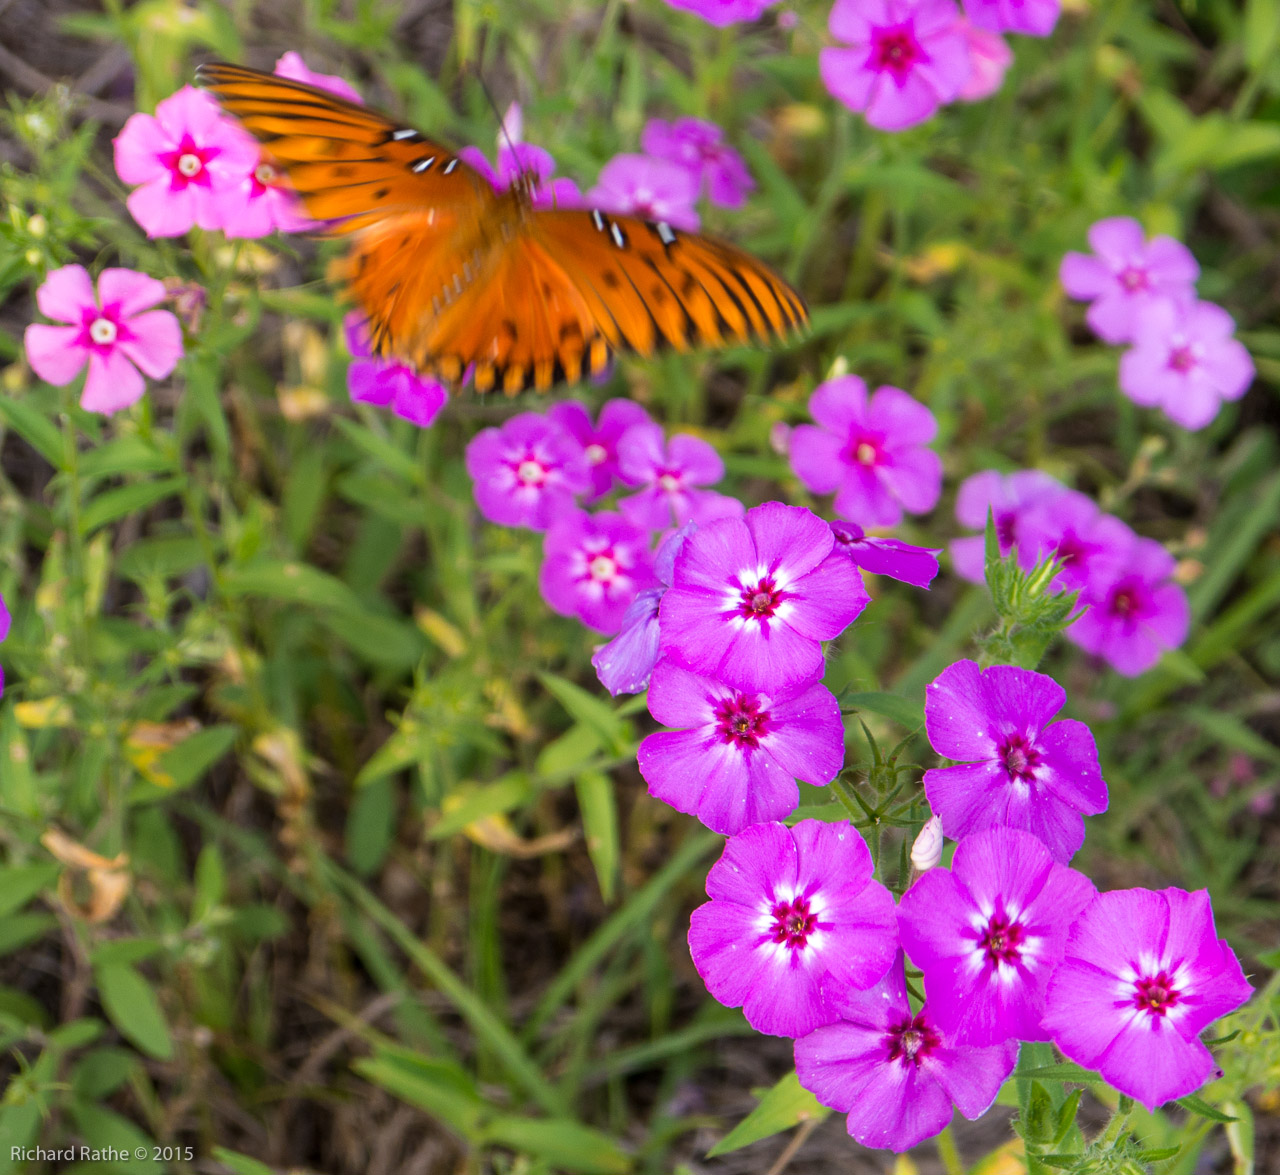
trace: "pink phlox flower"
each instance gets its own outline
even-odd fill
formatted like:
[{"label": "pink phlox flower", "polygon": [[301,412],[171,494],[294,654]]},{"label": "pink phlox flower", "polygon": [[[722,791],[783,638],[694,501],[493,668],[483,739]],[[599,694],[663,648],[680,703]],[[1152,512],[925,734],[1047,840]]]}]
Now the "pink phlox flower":
[{"label": "pink phlox flower", "polygon": [[657,585],[648,544],[648,533],[615,513],[605,511],[592,515],[574,508],[554,519],[544,538],[544,557],[539,576],[539,588],[544,599],[555,612],[576,617],[586,626],[608,635],[617,632],[629,607],[639,592]]},{"label": "pink phlox flower", "polygon": [[857,568],[843,553],[835,552],[831,527],[807,510],[773,501],[747,511],[744,519],[727,519],[708,524],[687,540],[675,562],[673,585],[661,601],[661,652],[690,671],[745,690],[767,689],[775,691],[819,675],[823,662],[821,641],[835,639],[861,612],[869,600]]},{"label": "pink phlox flower", "polygon": [[664,658],[653,669],[648,698],[649,712],[662,724],[675,728],[645,737],[638,749],[638,765],[651,794],[680,811],[695,815],[712,830],[733,835],[752,823],[785,818],[800,803],[796,777],[815,786],[826,786],[840,770],[844,756],[844,732],[839,706],[831,692],[813,679],[778,688],[742,690],[693,674]]},{"label": "pink phlox flower", "polygon": [[1036,1041],[1049,1039],[1041,1023],[1048,980],[1062,957],[1070,925],[1096,893],[1089,878],[1057,862],[1037,836],[1013,828],[998,827],[967,836],[957,844],[951,869],[935,868],[920,876],[902,897],[897,915],[905,953],[921,971],[936,1023],[956,1042],[984,1046],[1011,1040]]},{"label": "pink phlox flower", "polygon": [[1216,1073],[1215,1061],[1198,1036],[1216,1020],[1244,1004],[1253,991],[1228,943],[1217,937],[1208,892],[1171,889],[1155,892],[1141,888],[1098,894],[1072,927],[1064,956],[1049,985],[1043,1025],[1065,1056],[1098,1072],[1115,1088],[1151,1109],[1195,1091]]},{"label": "pink phlox flower", "polygon": [[[0,644],[6,639],[9,633],[11,621],[11,617],[4,600],[0,595]],[[3,666],[0,666],[0,696],[2,696],[4,688],[4,673]]]},{"label": "pink phlox flower", "polygon": [[741,1006],[748,1023],[764,1034],[798,1037],[836,1018],[823,1001],[824,990],[867,989],[882,978],[898,953],[892,895],[873,876],[874,865],[862,837],[847,821],[834,823],[805,819],[790,829],[778,822],[755,824],[730,838],[721,857],[708,873],[706,888],[710,900],[693,912],[689,934],[690,951],[697,968],[712,995],[727,1007]]},{"label": "pink phlox flower", "polygon": [[936,437],[937,423],[929,409],[900,389],[884,386],[868,397],[865,381],[849,374],[820,384],[809,400],[809,410],[817,425],[796,425],[790,436],[790,464],[799,479],[814,493],[836,493],[834,512],[868,526],[896,526],[905,512],[926,513],[935,506],[941,491],[942,467],[939,455],[925,447]]},{"label": "pink phlox flower", "polygon": [[1113,668],[1127,676],[1137,676],[1154,666],[1164,650],[1179,647],[1186,639],[1190,624],[1190,611],[1185,591],[1172,578],[1177,563],[1161,544],[1147,538],[1135,538],[1121,558],[1108,560],[1093,575],[1079,601],[1088,608],[1066,631],[1067,637],[1088,651],[1105,659]]},{"label": "pink phlox flower", "polygon": [[702,524],[722,518],[741,517],[745,509],[739,500],[700,487],[715,484],[724,477],[724,464],[714,447],[700,438],[682,433],[665,440],[662,427],[654,423],[642,423],[629,428],[618,441],[618,466],[621,478],[627,485],[644,487],[639,492],[619,499],[618,506],[623,515],[640,525],[659,530],[693,521]]},{"label": "pink phlox flower", "polygon": [[568,177],[554,177],[556,164],[552,155],[540,146],[519,142],[510,145],[504,140],[499,143],[497,154],[497,168],[492,167],[482,152],[477,147],[467,146],[458,151],[458,156],[487,179],[497,192],[507,191],[521,176],[531,176],[531,190],[534,207],[580,208],[584,206],[584,198],[576,182]]},{"label": "pink phlox flower", "polygon": [[163,283],[142,273],[122,268],[108,268],[99,277],[96,296],[89,274],[81,265],[73,264],[51,271],[36,293],[37,306],[45,316],[63,325],[31,324],[25,329],[24,344],[29,363],[38,377],[55,386],[68,385],[88,363],[88,372],[79,404],[86,410],[110,415],[140,399],[145,387],[143,375],[157,380],[170,374],[183,354],[182,332],[176,316],[167,310],[152,309],[167,297]]},{"label": "pink phlox flower", "polygon": [[1248,350],[1234,337],[1235,323],[1227,312],[1213,303],[1160,301],[1146,309],[1136,324],[1133,347],[1120,358],[1119,383],[1123,392],[1138,405],[1161,408],[1169,418],[1186,429],[1201,429],[1216,417],[1222,402],[1241,399],[1254,379],[1255,367]]},{"label": "pink phlox flower", "polygon": [[979,1118],[989,1109],[1017,1061],[1019,1045],[1013,1040],[987,1047],[957,1044],[935,1021],[929,1001],[914,1013],[907,994],[903,954],[899,950],[885,977],[874,987],[864,992],[835,986],[824,992],[828,1005],[840,1018],[796,1041],[794,1051],[799,1083],[814,1094],[822,1104],[847,1114],[847,1132],[863,1146],[904,1152],[949,1126],[956,1108],[970,1121]]},{"label": "pink phlox flower", "polygon": [[957,25],[964,37],[969,54],[971,68],[969,78],[957,96],[961,101],[974,102],[988,98],[1000,89],[1007,71],[1013,60],[1013,54],[1004,38],[997,33],[977,26],[965,18],[960,18]]},{"label": "pink phlox flower", "polygon": [[617,215],[634,215],[653,222],[664,223],[684,231],[697,231],[699,218],[694,206],[698,196],[699,179],[679,164],[641,154],[619,154],[601,168],[596,185],[586,193],[585,201],[592,207]]},{"label": "pink phlox flower", "polygon": [[[1047,506],[1059,495],[1066,492],[1066,487],[1048,474],[1038,470],[1021,470],[1005,476],[993,469],[969,476],[959,487],[955,509],[957,520],[968,528],[985,530],[988,512],[992,513],[997,532],[1001,556],[1006,556],[1017,546],[1022,565],[1028,569],[1034,564],[1035,551],[1024,550],[1019,538],[1024,515],[1032,506],[1043,503]],[[950,547],[954,569],[964,579],[981,584],[985,578],[985,536],[980,535],[953,540]]]},{"label": "pink phlox flower", "polygon": [[223,116],[214,98],[187,85],[157,105],[155,114],[134,113],[114,141],[115,167],[123,182],[138,185],[126,201],[129,211],[150,238],[181,235],[195,225],[210,231],[222,228],[228,215],[239,215],[244,201],[244,180],[259,164],[259,145],[233,121]]},{"label": "pink phlox flower", "polygon": [[466,468],[473,480],[475,500],[485,518],[501,524],[545,531],[558,516],[573,509],[575,497],[588,491],[592,483],[583,449],[572,436],[542,414],[527,412],[511,418],[499,428],[488,428],[478,433],[466,447]]},{"label": "pink phlox flower", "polygon": [[835,549],[843,552],[862,570],[868,573],[883,575],[928,590],[939,570],[938,549],[918,547],[890,537],[870,536],[858,524],[842,520],[836,520],[830,524],[836,544]]},{"label": "pink phlox flower", "polygon": [[421,375],[412,367],[402,362],[373,358],[368,346],[366,323],[357,311],[344,318],[344,332],[348,348],[355,359],[348,367],[347,377],[348,389],[352,400],[389,408],[398,416],[420,427],[429,427],[448,401],[448,389],[436,379]]},{"label": "pink phlox flower", "polygon": [[697,523],[689,522],[668,536],[658,547],[654,557],[654,572],[659,585],[640,590],[624,614],[617,636],[594,652],[592,662],[599,680],[613,696],[625,693],[637,693],[646,688],[659,655],[659,608],[662,597],[671,584],[675,559],[689,535],[697,531]]},{"label": "pink phlox flower", "polygon": [[726,26],[730,24],[758,20],[764,12],[776,0],[666,0],[671,7],[694,13],[715,26]]},{"label": "pink phlox flower", "polygon": [[971,659],[949,665],[927,688],[925,704],[926,730],[933,750],[961,765],[925,771],[924,784],[931,808],[942,819],[944,833],[955,840],[999,825],[1024,830],[1038,837],[1056,861],[1066,864],[1084,841],[1084,817],[1105,811],[1109,799],[1092,734],[1084,723],[1069,719],[1053,721],[1067,699],[1064,689],[1049,676],[1010,666],[993,666],[982,672]]},{"label": "pink phlox flower", "polygon": [[1131,342],[1150,309],[1160,301],[1194,300],[1194,286],[1199,274],[1199,266],[1186,246],[1169,236],[1158,236],[1147,242],[1141,225],[1129,216],[1098,220],[1087,233],[1094,254],[1066,253],[1060,266],[1060,280],[1070,298],[1092,302],[1085,319],[1098,337],[1111,344]]},{"label": "pink phlox flower", "polygon": [[361,96],[342,76],[325,74],[311,70],[297,51],[286,51],[277,61],[273,72],[278,76],[320,88],[358,105],[364,103]]},{"label": "pink phlox flower", "polygon": [[1021,512],[1018,521],[1020,549],[1032,563],[1053,554],[1064,566],[1051,585],[1057,590],[1072,591],[1080,590],[1097,577],[1101,569],[1125,557],[1135,538],[1133,532],[1122,520],[1102,512],[1096,503],[1086,495],[1073,490],[1048,495]]},{"label": "pink phlox flower", "polygon": [[863,112],[869,124],[881,130],[899,131],[929,119],[941,105],[957,99],[971,74],[970,51],[962,30],[957,25],[959,13],[952,0],[836,0],[828,19],[832,37],[850,47],[822,49],[819,59],[821,76],[829,91],[849,108]]},{"label": "pink phlox flower", "polygon": [[568,400],[557,403],[548,410],[548,418],[565,430],[581,445],[590,471],[592,487],[586,501],[593,501],[607,494],[621,478],[618,462],[618,442],[631,426],[652,423],[644,407],[633,401],[619,398],[607,401],[602,407],[595,425],[584,406],[576,401]]},{"label": "pink phlox flower", "polygon": [[701,190],[713,203],[730,208],[740,208],[748,195],[756,186],[741,155],[725,143],[723,130],[714,123],[690,117],[681,117],[672,122],[651,118],[645,125],[640,142],[642,150],[649,156],[670,161],[685,168],[698,178]]},{"label": "pink phlox flower", "polygon": [[1060,13],[1061,0],[963,0],[968,19],[976,26],[998,33],[1011,32],[1042,37],[1047,36],[1053,31]]}]

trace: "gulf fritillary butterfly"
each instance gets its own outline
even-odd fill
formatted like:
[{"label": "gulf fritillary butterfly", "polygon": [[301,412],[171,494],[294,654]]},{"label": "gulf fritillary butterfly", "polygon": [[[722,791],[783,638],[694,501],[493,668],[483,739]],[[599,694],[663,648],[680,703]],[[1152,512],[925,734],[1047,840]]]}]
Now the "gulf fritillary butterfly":
[{"label": "gulf fritillary butterfly", "polygon": [[792,286],[746,252],[720,239],[676,231],[665,223],[585,209],[535,209],[528,177],[501,193],[447,148],[386,116],[321,89],[243,67],[219,63],[200,66],[196,78],[256,138],[285,174],[311,217],[326,222],[326,232],[354,236],[344,276],[368,324],[373,353],[398,358],[456,388],[472,364],[477,392],[499,387],[511,396],[531,386],[541,390],[603,371],[612,352],[628,350],[647,356],[663,345],[683,351],[695,344],[722,346],[788,335],[808,324],[807,307]]}]

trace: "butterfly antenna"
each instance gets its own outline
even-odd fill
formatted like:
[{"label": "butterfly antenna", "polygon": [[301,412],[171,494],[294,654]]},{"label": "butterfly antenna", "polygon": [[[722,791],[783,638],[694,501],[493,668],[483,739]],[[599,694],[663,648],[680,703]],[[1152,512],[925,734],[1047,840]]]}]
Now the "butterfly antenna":
[{"label": "butterfly antenna", "polygon": [[500,112],[494,97],[482,75],[477,71],[476,76],[497,121],[500,137],[505,143],[518,170],[517,177],[512,186],[521,186],[531,191],[536,181],[536,176],[526,168],[516,149],[517,145],[509,133],[505,117]]}]

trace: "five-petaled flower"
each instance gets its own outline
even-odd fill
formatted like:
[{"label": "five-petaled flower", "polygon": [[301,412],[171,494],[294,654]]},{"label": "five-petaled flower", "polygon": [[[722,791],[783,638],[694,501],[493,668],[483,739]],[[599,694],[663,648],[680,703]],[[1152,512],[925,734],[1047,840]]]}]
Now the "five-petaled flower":
[{"label": "five-petaled flower", "polygon": [[1012,666],[993,666],[981,672],[975,661],[963,660],[950,665],[926,689],[925,712],[927,735],[934,750],[961,765],[925,771],[925,792],[947,835],[955,839],[1002,825],[1027,831],[1041,839],[1055,860],[1066,864],[1084,841],[1084,816],[1105,811],[1108,799],[1093,737],[1085,723],[1069,719],[1053,721],[1066,699],[1065,691],[1051,677]]},{"label": "five-petaled flower", "polygon": [[693,912],[688,940],[694,963],[712,995],[726,1007],[742,1006],[747,1021],[760,1032],[796,1038],[836,1019],[823,995],[868,988],[881,979],[897,953],[893,897],[873,876],[873,859],[859,834],[850,824],[803,820],[791,829],[777,822],[755,824],[729,840],[722,856],[707,876],[706,890],[710,900]]},{"label": "five-petaled flower", "polygon": [[748,691],[694,674],[664,659],[653,670],[648,697],[649,712],[660,722],[675,729],[650,735],[639,745],[638,766],[652,794],[678,810],[693,814],[714,831],[731,835],[759,821],[780,820],[792,812],[800,800],[796,777],[816,786],[828,785],[839,771],[844,759],[844,733],[839,705],[829,690],[814,680],[789,686]]},{"label": "five-petaled flower", "polygon": [[938,427],[931,411],[901,389],[884,386],[868,397],[866,383],[857,376],[847,375],[820,384],[809,400],[809,410],[817,425],[798,425],[790,433],[790,459],[792,468],[803,483],[815,493],[836,492],[834,507],[836,513],[866,526],[893,526],[900,522],[904,511],[924,514],[933,508],[941,492],[942,466],[938,455],[926,447],[934,438]]},{"label": "five-petaled flower", "polygon": [[499,428],[482,429],[466,447],[466,468],[474,482],[474,496],[482,514],[491,521],[510,526],[526,526],[535,530],[546,530],[558,516],[573,508],[575,497],[591,488],[590,476],[581,446],[560,427],[540,414],[529,412],[514,416]]},{"label": "five-petaled flower", "polygon": [[[1020,529],[1027,511],[1033,506],[1044,503],[1049,508],[1066,487],[1048,474],[1038,470],[1028,469],[1004,475],[994,470],[988,470],[969,476],[959,487],[955,509],[957,520],[966,527],[984,529],[990,511],[995,526],[1001,555],[1006,556],[1017,546],[1021,563],[1028,568],[1034,563],[1035,550],[1027,551],[1020,542]],[[955,572],[965,579],[981,584],[985,576],[984,534],[953,539],[950,549]]]},{"label": "five-petaled flower", "polygon": [[660,619],[662,653],[691,671],[745,690],[777,690],[816,677],[823,664],[821,641],[835,639],[861,612],[869,600],[858,569],[845,555],[835,551],[831,527],[807,510],[771,501],[747,511],[745,518],[720,520],[703,527],[688,539],[675,563],[673,583],[661,602]]},{"label": "five-petaled flower", "polygon": [[716,204],[730,208],[740,208],[755,184],[741,156],[725,143],[722,129],[714,123],[690,117],[683,117],[671,122],[659,119],[649,119],[641,135],[641,147],[647,155],[679,164],[697,177],[701,190]]},{"label": "five-petaled flower", "polygon": [[648,548],[648,533],[614,512],[602,512],[592,515],[574,508],[552,523],[544,539],[544,558],[539,577],[539,587],[544,600],[558,613],[575,616],[585,625],[607,635],[617,632],[629,607],[639,592],[657,585]]},{"label": "five-petaled flower", "polygon": [[126,201],[129,211],[150,238],[181,235],[195,225],[207,230],[223,229],[228,217],[241,214],[245,198],[244,181],[260,164],[258,143],[220,112],[216,102],[206,93],[187,86],[157,104],[155,115],[138,112],[130,117],[114,141],[116,171],[124,182],[138,185]]},{"label": "five-petaled flower", "polygon": [[466,146],[457,155],[486,178],[497,192],[507,191],[520,179],[530,183],[533,206],[543,208],[553,207],[570,208],[582,206],[582,194],[573,179],[553,176],[557,165],[553,156],[543,148],[523,141],[523,116],[519,104],[512,102],[504,116],[497,147],[497,167],[492,167],[479,147]]},{"label": "five-petaled flower", "polygon": [[183,354],[182,332],[176,316],[169,311],[154,309],[167,295],[164,285],[152,277],[124,268],[108,268],[100,275],[96,295],[88,272],[75,263],[52,271],[35,294],[40,312],[62,325],[32,324],[25,329],[24,345],[32,370],[42,379],[58,387],[70,383],[87,363],[88,371],[80,401],[85,410],[109,414],[138,401],[145,388],[143,374],[157,380],[170,374]]},{"label": "five-petaled flower", "polygon": [[581,445],[589,468],[592,486],[586,500],[593,501],[607,494],[620,478],[618,462],[618,441],[632,426],[650,423],[650,417],[642,406],[633,401],[621,398],[608,400],[601,408],[595,425],[584,406],[577,401],[567,400],[552,405],[547,414],[548,418],[563,429]]},{"label": "five-petaled flower", "polygon": [[957,98],[971,75],[970,53],[953,0],[836,0],[828,19],[832,37],[848,46],[821,50],[819,61],[821,75],[830,93],[853,110],[864,112],[869,125],[888,132],[906,129],[931,117],[941,105]]},{"label": "five-petaled flower", "polygon": [[796,1041],[794,1049],[798,1079],[823,1104],[847,1114],[847,1132],[863,1146],[903,1152],[942,1131],[951,1121],[955,1107],[969,1120],[980,1118],[994,1101],[998,1091],[1017,1063],[1018,1045],[1013,1040],[986,1047],[959,1044],[935,1022],[930,1000],[914,1013],[908,999],[903,959],[900,951],[883,980],[866,992],[831,984],[826,1005],[839,1018]]},{"label": "five-petaled flower", "polygon": [[685,167],[675,163],[641,154],[621,154],[608,161],[600,171],[596,185],[586,193],[585,201],[592,206],[613,214],[638,216],[650,221],[663,222],[686,231],[696,231],[700,222],[694,206],[698,196],[699,178]]},{"label": "five-petaled flower", "polygon": [[1214,1074],[1216,1064],[1198,1035],[1212,1023],[1245,1002],[1252,991],[1232,950],[1216,933],[1207,891],[1187,892],[1172,888],[1157,892],[1139,888],[1098,894],[1072,927],[1063,958],[1049,983],[1043,1024],[1052,1040],[1068,1058],[1099,1072],[1115,1088],[1153,1110],[1162,1103],[1192,1093]]},{"label": "five-petaled flower", "polygon": [[722,518],[741,517],[745,509],[739,500],[701,487],[718,483],[724,477],[724,464],[714,447],[699,437],[679,433],[666,440],[661,426],[652,422],[632,426],[618,441],[618,469],[623,482],[634,487],[643,487],[639,492],[620,499],[617,506],[623,515],[640,525],[659,530],[693,521],[700,525]]},{"label": "five-petaled flower", "polygon": [[348,390],[352,400],[390,408],[394,414],[420,427],[429,427],[448,401],[448,389],[435,378],[420,375],[413,367],[399,361],[378,359],[372,356],[367,343],[367,332],[363,318],[358,312],[353,312],[344,319],[344,332],[348,348],[354,358],[347,371]]},{"label": "five-petaled flower", "polygon": [[1049,1038],[1041,1023],[1046,985],[1064,950],[1069,926],[1094,896],[1094,885],[1083,875],[1056,862],[1039,839],[1018,829],[999,827],[965,837],[957,846],[951,869],[935,868],[922,875],[904,894],[897,910],[903,946],[910,960],[921,969],[936,1023],[954,1042],[984,1046],[1011,1040],[1036,1041]]}]

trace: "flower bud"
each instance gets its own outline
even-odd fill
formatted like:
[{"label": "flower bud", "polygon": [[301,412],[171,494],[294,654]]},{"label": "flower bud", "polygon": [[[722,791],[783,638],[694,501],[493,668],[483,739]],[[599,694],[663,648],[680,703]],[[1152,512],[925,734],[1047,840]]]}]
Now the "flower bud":
[{"label": "flower bud", "polygon": [[935,815],[926,822],[914,843],[910,854],[913,867],[918,873],[922,873],[936,866],[941,859],[944,841],[941,819]]}]

